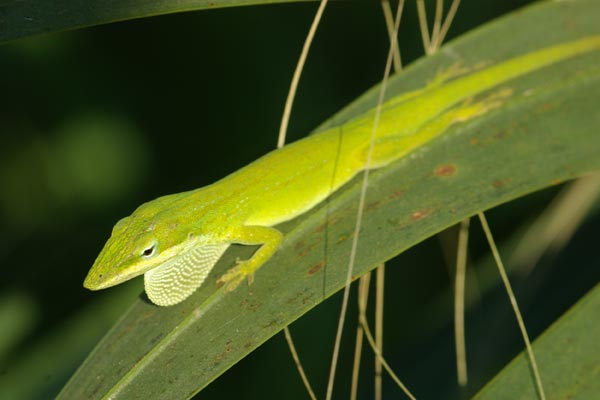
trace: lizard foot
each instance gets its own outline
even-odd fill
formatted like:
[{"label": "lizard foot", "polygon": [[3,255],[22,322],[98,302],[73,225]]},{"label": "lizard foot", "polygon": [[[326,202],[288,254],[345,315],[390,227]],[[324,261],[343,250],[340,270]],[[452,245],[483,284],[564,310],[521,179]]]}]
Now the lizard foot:
[{"label": "lizard foot", "polygon": [[244,279],[247,279],[248,285],[252,284],[254,277],[253,271],[249,271],[249,268],[246,268],[246,263],[243,261],[236,260],[237,265],[230,269],[217,280],[217,285],[225,285],[225,290],[228,292],[235,290]]}]

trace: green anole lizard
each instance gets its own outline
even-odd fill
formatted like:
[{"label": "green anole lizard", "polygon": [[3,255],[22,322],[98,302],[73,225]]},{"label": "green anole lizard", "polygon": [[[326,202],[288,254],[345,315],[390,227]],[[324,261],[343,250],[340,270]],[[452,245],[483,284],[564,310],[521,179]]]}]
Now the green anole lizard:
[{"label": "green anole lizard", "polygon": [[[164,196],[144,204],[116,224],[111,235],[85,279],[84,286],[92,290],[107,288],[143,274],[146,293],[152,302],[161,306],[174,305],[186,299],[200,286],[230,244],[261,245],[252,257],[227,271],[219,280],[232,290],[247,277],[250,282],[257,269],[273,255],[282,241],[282,234],[273,226],[293,218],[309,210],[366,168],[374,111],[372,110],[345,124],[308,137],[269,153],[252,163],[211,185],[192,191]],[[441,134],[452,124],[468,120],[502,104],[503,98],[510,95],[510,89],[501,90],[478,102],[469,101],[472,97],[512,79],[568,58],[600,48],[600,36],[592,36],[542,49],[450,80],[448,76],[435,80],[423,89],[390,100],[383,104],[369,168],[377,168],[387,165]]]}]

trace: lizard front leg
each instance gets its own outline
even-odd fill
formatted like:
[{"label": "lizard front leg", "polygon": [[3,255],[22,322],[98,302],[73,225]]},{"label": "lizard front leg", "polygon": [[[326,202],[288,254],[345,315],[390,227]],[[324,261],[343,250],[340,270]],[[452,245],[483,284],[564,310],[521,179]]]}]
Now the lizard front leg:
[{"label": "lizard front leg", "polygon": [[225,239],[227,242],[248,245],[262,245],[253,255],[250,259],[238,262],[238,265],[232,268],[219,278],[217,284],[226,284],[226,291],[232,291],[247,277],[248,283],[252,283],[254,273],[268,260],[269,260],[278,248],[282,240],[283,236],[281,232],[274,228],[263,226],[240,226],[229,233]]}]

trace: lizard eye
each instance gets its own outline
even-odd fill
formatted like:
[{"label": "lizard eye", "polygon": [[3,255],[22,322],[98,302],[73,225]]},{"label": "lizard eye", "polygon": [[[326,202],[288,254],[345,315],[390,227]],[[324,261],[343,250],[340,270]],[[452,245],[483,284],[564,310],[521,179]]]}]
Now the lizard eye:
[{"label": "lizard eye", "polygon": [[155,254],[156,246],[157,248],[156,242],[155,242],[150,245],[150,246],[146,248],[142,251],[141,256],[145,258],[149,258],[153,256]]}]

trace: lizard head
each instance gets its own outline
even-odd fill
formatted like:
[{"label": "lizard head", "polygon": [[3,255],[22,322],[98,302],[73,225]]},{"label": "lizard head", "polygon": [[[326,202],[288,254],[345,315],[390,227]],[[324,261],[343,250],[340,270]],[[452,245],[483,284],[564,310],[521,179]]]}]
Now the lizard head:
[{"label": "lizard head", "polygon": [[163,221],[159,212],[153,211],[152,201],[140,207],[131,215],[120,220],[114,227],[110,237],[95,261],[84,282],[84,287],[93,290],[104,289],[118,284],[140,275],[162,264],[171,258],[177,255],[187,247],[186,240],[188,236],[187,232],[180,232],[179,224],[171,220],[168,225],[158,221]]}]

